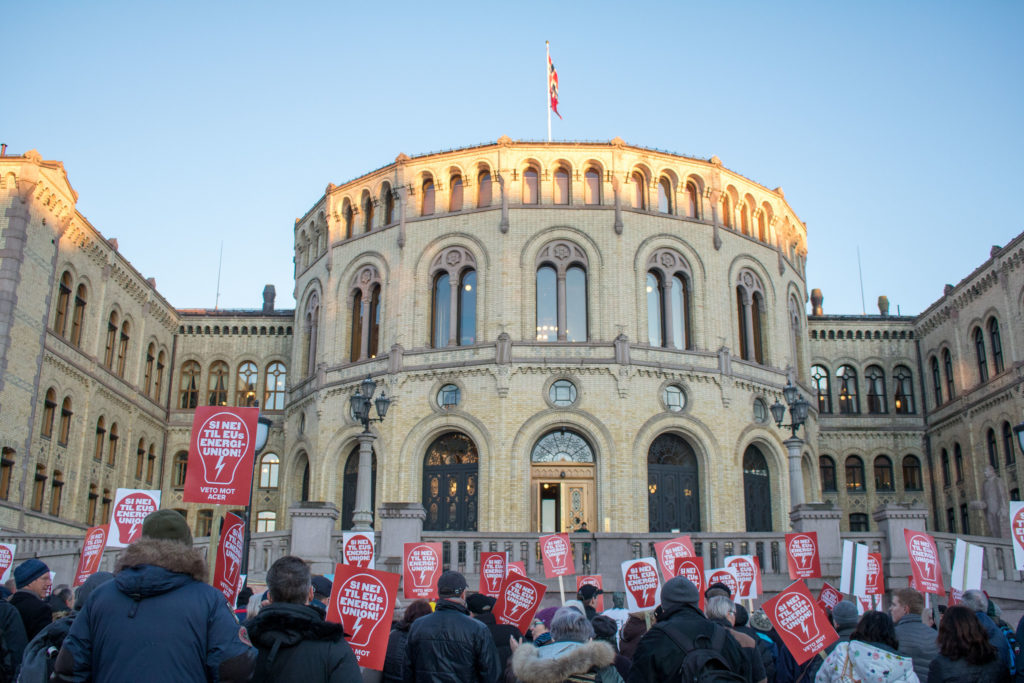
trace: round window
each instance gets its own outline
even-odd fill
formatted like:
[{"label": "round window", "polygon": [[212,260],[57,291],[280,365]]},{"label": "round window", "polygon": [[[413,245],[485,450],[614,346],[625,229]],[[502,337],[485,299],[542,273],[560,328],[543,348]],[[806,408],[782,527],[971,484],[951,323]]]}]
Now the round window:
[{"label": "round window", "polygon": [[549,393],[549,399],[552,404],[561,407],[569,406],[575,403],[577,398],[577,387],[569,380],[562,379],[556,381],[550,386]]},{"label": "round window", "polygon": [[670,385],[665,388],[663,398],[666,407],[669,411],[676,412],[680,412],[686,407],[686,395],[682,388],[676,385]]},{"label": "round window", "polygon": [[437,395],[437,403],[442,408],[450,408],[458,405],[461,397],[459,387],[454,384],[445,384],[439,391]]}]

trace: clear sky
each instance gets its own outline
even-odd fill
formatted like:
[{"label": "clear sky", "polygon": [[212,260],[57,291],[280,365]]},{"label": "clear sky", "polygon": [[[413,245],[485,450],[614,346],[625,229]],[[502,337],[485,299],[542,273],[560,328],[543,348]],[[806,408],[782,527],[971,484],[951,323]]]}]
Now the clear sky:
[{"label": "clear sky", "polygon": [[276,285],[279,307],[292,307],[293,222],[320,197],[329,181],[338,184],[388,163],[397,157],[497,140],[499,136],[538,140],[546,137],[544,40],[549,40],[559,75],[563,121],[553,121],[554,139],[624,141],[701,157],[719,156],[726,166],[770,188],[780,186],[809,233],[808,286],[823,289],[826,313],[861,313],[856,252],[860,249],[867,312],[875,313],[878,294],[889,295],[892,313],[917,314],[986,259],[993,244],[1004,245],[1024,229],[1020,204],[1024,179],[1024,2],[548,2],[544,3],[62,2],[0,4],[3,68],[0,78],[0,139],[13,154],[31,149],[65,163],[82,212],[178,308],[215,306],[219,248],[224,241],[221,308],[257,308],[266,282]]}]

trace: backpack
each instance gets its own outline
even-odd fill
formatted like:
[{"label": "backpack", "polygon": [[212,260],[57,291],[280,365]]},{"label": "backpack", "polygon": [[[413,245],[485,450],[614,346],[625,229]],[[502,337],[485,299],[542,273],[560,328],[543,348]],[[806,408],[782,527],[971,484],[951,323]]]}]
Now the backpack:
[{"label": "backpack", "polygon": [[1022,676],[1022,650],[1021,643],[1017,640],[1015,631],[1003,622],[1000,621],[997,626],[1005,637],[1009,646],[1014,666],[1015,671],[1011,671],[1011,675],[1015,675],[1017,680],[1024,680],[1024,676]]},{"label": "backpack", "polygon": [[52,623],[37,634],[25,648],[20,671],[17,678],[18,683],[47,683],[54,671],[55,660],[63,642],[69,631],[74,617],[69,616]]},{"label": "backpack", "polygon": [[[710,636],[706,634],[699,634],[696,639],[691,639],[687,634],[668,628],[666,624],[662,629],[685,655],[677,674],[677,680],[689,683],[722,683],[746,681],[745,677],[731,669],[722,653],[729,635],[723,627],[717,627]],[[654,628],[663,626],[658,624]]]}]

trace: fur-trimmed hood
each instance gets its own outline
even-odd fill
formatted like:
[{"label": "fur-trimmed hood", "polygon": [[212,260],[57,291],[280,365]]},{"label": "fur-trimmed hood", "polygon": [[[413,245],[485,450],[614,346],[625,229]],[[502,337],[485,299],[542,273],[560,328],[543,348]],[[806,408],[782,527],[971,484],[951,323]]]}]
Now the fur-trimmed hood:
[{"label": "fur-trimmed hood", "polygon": [[590,641],[586,643],[570,642],[556,642],[538,648],[528,644],[519,645],[512,658],[512,668],[517,679],[523,683],[560,683],[574,674],[582,674],[590,671],[607,667],[613,664],[615,657],[614,651],[608,643],[597,641]]},{"label": "fur-trimmed hood", "polygon": [[207,574],[206,562],[201,552],[191,547],[174,541],[147,539],[142,539],[127,547],[116,563],[115,572],[115,583],[120,591],[134,597],[143,598],[167,592],[193,580],[205,582]]}]

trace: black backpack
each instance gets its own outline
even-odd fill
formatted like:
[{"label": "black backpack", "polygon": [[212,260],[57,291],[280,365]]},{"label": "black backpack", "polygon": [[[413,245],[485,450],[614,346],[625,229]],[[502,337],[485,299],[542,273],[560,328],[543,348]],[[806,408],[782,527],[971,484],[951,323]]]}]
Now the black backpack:
[{"label": "black backpack", "polygon": [[685,655],[677,674],[677,679],[688,683],[745,682],[747,678],[732,670],[722,654],[729,635],[724,628],[718,627],[710,634],[699,634],[695,640],[680,631],[675,631],[666,625],[658,624],[654,628],[661,628]]}]

